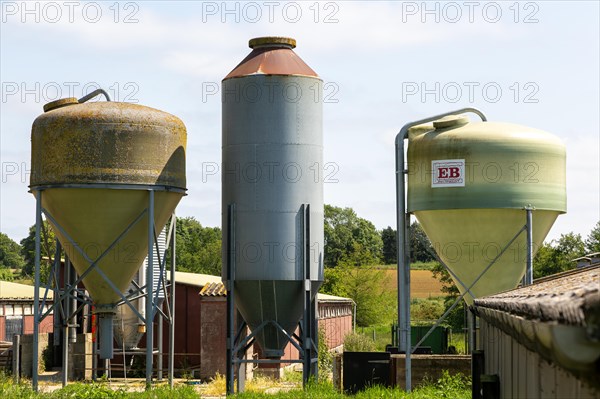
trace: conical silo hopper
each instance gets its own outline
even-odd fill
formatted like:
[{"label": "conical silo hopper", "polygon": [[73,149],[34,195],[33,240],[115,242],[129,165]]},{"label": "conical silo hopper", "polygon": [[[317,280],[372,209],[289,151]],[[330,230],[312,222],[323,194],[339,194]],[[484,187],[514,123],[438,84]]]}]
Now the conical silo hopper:
[{"label": "conical silo hopper", "polygon": [[[99,314],[101,340],[107,347],[101,348],[102,357],[112,357],[112,323],[116,304],[122,299],[119,293],[125,291],[148,253],[149,215],[153,211],[155,228],[157,235],[164,226],[185,192],[185,159],[186,129],[180,119],[167,113],[140,105],[117,102],[95,102],[79,103],[76,98],[57,100],[45,106],[44,113],[34,121],[32,129],[32,169],[30,187],[35,196],[41,196],[41,205],[57,236],[79,275],[85,275],[83,282],[93,301],[95,310]],[[152,209],[150,199],[152,195],[154,205]],[[95,267],[90,269],[90,263],[95,263]]]},{"label": "conical silo hopper", "polygon": [[[302,317],[305,293],[308,289],[313,299],[323,280],[323,182],[319,169],[323,166],[322,145],[322,79],[293,51],[295,40],[281,37],[264,37],[250,40],[252,52],[222,80],[222,173],[223,279],[227,280],[226,269],[230,235],[235,237],[235,276],[234,289],[236,306],[252,331],[257,331],[256,338],[267,358],[280,358],[289,340],[275,324],[291,335]],[[228,224],[228,208],[235,204],[233,232]],[[306,262],[305,244],[310,246],[310,259]],[[305,281],[305,267],[307,263],[310,275],[309,282]],[[307,230],[305,215],[311,221]]]},{"label": "conical silo hopper", "polygon": [[526,222],[526,209],[532,209],[532,230],[533,252],[540,246],[559,214],[566,212],[565,147],[558,138],[544,131],[514,124],[490,122],[470,122],[465,116],[453,115],[429,124],[417,126],[409,130],[408,159],[408,211],[415,215],[440,258],[454,273],[453,279],[462,294],[471,286],[464,298],[469,305],[475,298],[515,288],[524,276],[527,257],[526,233],[523,228]]}]

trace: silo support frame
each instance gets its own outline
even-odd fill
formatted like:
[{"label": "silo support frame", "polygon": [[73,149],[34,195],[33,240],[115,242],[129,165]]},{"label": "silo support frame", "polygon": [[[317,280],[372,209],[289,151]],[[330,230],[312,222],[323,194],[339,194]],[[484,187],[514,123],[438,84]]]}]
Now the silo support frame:
[{"label": "silo support frame", "polygon": [[[154,220],[154,192],[165,190],[161,187],[140,186],[82,185],[69,184],[54,186],[32,188],[36,198],[35,248],[34,293],[34,318],[32,372],[32,388],[37,391],[39,375],[37,367],[39,360],[39,323],[54,310],[58,310],[64,316],[67,323],[82,309],[85,304],[92,304],[91,298],[82,295],[78,292],[77,296],[73,295],[79,285],[88,274],[95,270],[121,299],[117,304],[127,304],[139,319],[146,323],[147,342],[153,343],[147,348],[146,377],[147,387],[151,383],[152,371],[152,362],[154,353],[152,324],[154,315],[159,312],[170,321],[169,362],[169,384],[173,387],[174,317],[174,295],[175,247],[175,214],[172,215],[170,237],[168,241],[171,245],[173,255],[171,262],[171,302],[167,303],[168,315],[156,306],[152,281],[148,280],[146,284],[147,305],[146,314],[151,317],[143,317],[131,302],[140,296],[138,291],[128,295],[123,294],[101,269],[96,266],[147,213],[149,223],[148,230],[148,240],[149,246],[148,265],[152,265],[152,251],[155,241],[156,234]],[[144,209],[117,237],[96,260],[91,260],[83,250],[48,211],[42,207],[42,197],[44,189],[57,187],[72,188],[83,188],[146,189],[148,193],[148,208]],[[73,247],[86,261],[89,265],[85,271],[75,279],[71,277],[62,294],[55,295],[53,303],[46,311],[42,312],[45,305],[47,294],[45,294],[40,307],[41,234],[43,221],[42,216],[46,217],[61,233]],[[71,309],[71,315],[66,314],[61,302],[72,299],[76,299],[85,302],[76,309]],[[167,261],[164,256],[160,263],[162,276]],[[161,277],[162,287],[166,292],[164,281]],[[49,282],[45,292],[49,289]],[[168,244],[165,253],[169,249]]]},{"label": "silo support frame", "polygon": [[[453,309],[460,303],[467,293],[471,293],[471,290],[475,285],[489,270],[523,232],[526,232],[526,240],[528,269],[532,268],[530,264],[531,256],[532,241],[531,228],[531,209],[525,209],[527,213],[527,223],[519,229],[516,233],[502,249],[496,257],[491,262],[476,278],[471,285],[467,286],[458,278],[459,283],[465,287],[465,290],[436,322],[414,347],[411,352],[412,354],[446,318]],[[473,328],[476,328],[476,322],[475,316],[473,313],[473,319],[469,319],[469,323],[474,327],[469,329],[469,345],[472,350],[476,349],[475,346],[476,345]]]},{"label": "silo support frame", "polygon": [[[35,252],[34,257],[35,261],[34,280],[34,307],[33,311],[34,321],[32,365],[32,387],[36,392],[38,389],[39,371],[37,366],[39,362],[39,324],[53,312],[54,321],[55,345],[62,345],[62,385],[66,387],[68,372],[68,344],[73,341],[74,330],[73,318],[88,304],[92,303],[89,297],[77,289],[77,285],[80,280],[76,280],[76,273],[70,263],[69,259],[65,254],[65,267],[63,271],[63,288],[60,290],[60,277],[62,245],[58,239],[55,240],[55,252],[49,277],[44,288],[44,293],[40,303],[41,246],[43,225],[43,215],[49,216],[41,204],[42,190],[35,190],[36,196]],[[48,293],[53,290],[53,302],[45,311]],[[77,302],[82,302],[78,307]]]},{"label": "silo support frame", "polygon": [[[235,376],[238,375],[238,393],[243,392],[245,383],[245,364],[266,364],[303,363],[303,387],[307,384],[311,376],[318,378],[318,324],[316,320],[317,310],[317,303],[316,294],[312,295],[311,285],[310,262],[310,204],[303,204],[301,210],[302,214],[303,248],[304,287],[303,318],[298,324],[300,331],[300,336],[287,331],[278,323],[274,320],[265,320],[256,328],[247,335],[245,333],[247,324],[236,310],[234,289],[236,252],[235,239],[235,229],[236,217],[235,204],[229,204],[227,210],[227,225],[229,234],[227,242],[226,257],[227,320],[226,355],[227,359],[226,372],[226,395],[235,394]],[[297,349],[300,355],[300,359],[244,359],[245,353],[255,343],[255,338],[267,325],[271,325],[288,338],[289,343]],[[235,317],[237,313],[238,319],[237,334],[235,330]]]}]

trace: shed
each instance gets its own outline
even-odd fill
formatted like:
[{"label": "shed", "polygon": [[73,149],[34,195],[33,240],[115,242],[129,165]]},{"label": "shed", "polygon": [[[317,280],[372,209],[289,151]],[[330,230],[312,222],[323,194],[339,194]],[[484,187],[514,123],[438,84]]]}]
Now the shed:
[{"label": "shed", "polygon": [[[226,297],[227,293],[221,281],[221,277],[177,271],[175,275],[176,291],[175,367],[198,378],[207,379],[214,377],[217,373],[224,374],[226,370]],[[327,347],[331,349],[340,349],[346,334],[353,330],[353,308],[354,304],[351,299],[322,294],[318,294],[318,322],[324,333],[326,338]],[[289,345],[285,350],[284,358],[298,357],[297,351]]]},{"label": "shed", "polygon": [[480,318],[480,331],[484,373],[495,377],[501,398],[600,398],[600,266],[574,270],[537,280],[534,284],[475,300],[474,307],[476,313]]}]

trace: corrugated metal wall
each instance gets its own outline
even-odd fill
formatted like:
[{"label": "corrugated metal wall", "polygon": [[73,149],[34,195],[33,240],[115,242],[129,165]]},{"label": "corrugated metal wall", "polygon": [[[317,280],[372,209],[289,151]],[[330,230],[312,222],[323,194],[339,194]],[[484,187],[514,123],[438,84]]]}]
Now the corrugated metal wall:
[{"label": "corrugated metal wall", "polygon": [[481,346],[484,351],[485,363],[485,374],[498,374],[500,382],[500,397],[510,399],[516,398],[549,399],[560,399],[573,398],[586,399],[591,398],[596,399],[600,398],[600,391],[594,391],[585,385],[572,374],[543,359],[540,355],[529,350],[503,331],[481,319],[480,324],[481,331],[480,335],[482,339]]}]

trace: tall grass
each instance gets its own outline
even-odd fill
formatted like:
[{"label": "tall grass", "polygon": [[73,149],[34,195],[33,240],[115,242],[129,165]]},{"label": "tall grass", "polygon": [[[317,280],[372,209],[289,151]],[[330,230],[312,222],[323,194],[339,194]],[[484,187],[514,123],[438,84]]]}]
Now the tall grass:
[{"label": "tall grass", "polygon": [[415,388],[410,394],[400,389],[375,386],[366,389],[353,396],[344,394],[337,391],[329,384],[314,384],[309,386],[306,390],[296,389],[285,392],[279,392],[275,394],[259,393],[253,393],[249,392],[236,395],[235,397],[241,399],[342,399],[346,398],[363,399],[427,399],[431,398],[462,399],[467,398],[471,396],[470,384],[467,378],[457,375],[452,376],[445,372],[439,380],[430,382],[426,385]]}]

